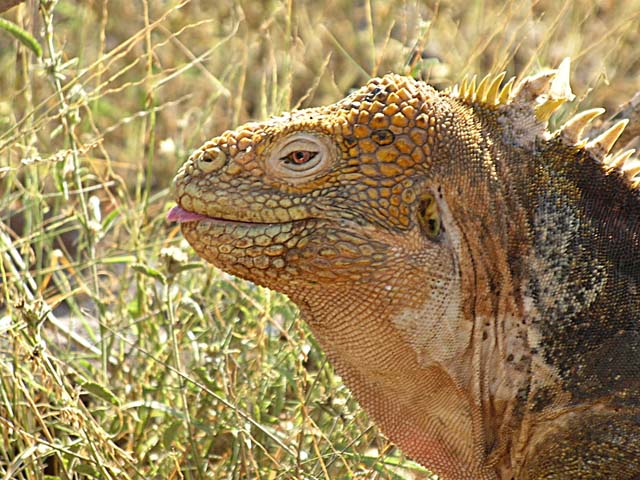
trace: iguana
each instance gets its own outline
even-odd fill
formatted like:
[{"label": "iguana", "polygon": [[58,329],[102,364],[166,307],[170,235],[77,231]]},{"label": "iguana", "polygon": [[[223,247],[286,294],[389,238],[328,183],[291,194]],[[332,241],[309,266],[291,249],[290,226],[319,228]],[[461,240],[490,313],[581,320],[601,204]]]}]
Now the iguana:
[{"label": "iguana", "polygon": [[295,111],[220,134],[193,153],[174,179],[176,205],[167,218],[180,222],[183,234],[198,254],[223,270],[285,294],[296,303],[338,373],[382,431],[407,454],[445,479],[640,479],[640,197],[636,175],[640,170],[630,151],[608,153],[626,125],[624,119],[590,141],[581,137],[602,108],[579,113],[556,131],[548,132],[549,115],[571,95],[566,61],[560,68],[506,83],[502,74],[439,91],[420,81],[391,73],[373,80],[334,105]]}]

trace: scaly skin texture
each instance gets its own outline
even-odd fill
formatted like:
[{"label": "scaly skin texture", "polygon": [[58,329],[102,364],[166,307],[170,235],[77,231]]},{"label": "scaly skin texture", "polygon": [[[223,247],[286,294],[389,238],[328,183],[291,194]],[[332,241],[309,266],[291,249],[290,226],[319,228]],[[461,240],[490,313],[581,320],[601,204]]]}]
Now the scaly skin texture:
[{"label": "scaly skin texture", "polygon": [[174,179],[177,208],[170,214],[198,254],[225,271],[286,294],[296,303],[334,366],[374,421],[405,453],[446,479],[510,479],[635,478],[640,476],[640,316],[640,200],[629,179],[605,164],[613,135],[585,146],[574,124],[553,135],[546,132],[542,105],[554,107],[555,72],[525,79],[516,90],[497,91],[501,76],[487,94],[487,85],[441,93],[423,83],[392,74],[376,79],[335,105],[295,112],[223,133],[196,150]]}]

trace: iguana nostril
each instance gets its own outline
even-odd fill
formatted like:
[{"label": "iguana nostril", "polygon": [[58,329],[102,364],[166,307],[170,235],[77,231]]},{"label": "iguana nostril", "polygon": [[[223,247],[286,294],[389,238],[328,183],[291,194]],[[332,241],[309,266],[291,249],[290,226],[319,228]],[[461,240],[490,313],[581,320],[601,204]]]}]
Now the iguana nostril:
[{"label": "iguana nostril", "polygon": [[210,173],[218,170],[226,164],[227,158],[225,153],[217,147],[215,147],[203,151],[196,159],[195,162],[199,169],[206,173]]}]

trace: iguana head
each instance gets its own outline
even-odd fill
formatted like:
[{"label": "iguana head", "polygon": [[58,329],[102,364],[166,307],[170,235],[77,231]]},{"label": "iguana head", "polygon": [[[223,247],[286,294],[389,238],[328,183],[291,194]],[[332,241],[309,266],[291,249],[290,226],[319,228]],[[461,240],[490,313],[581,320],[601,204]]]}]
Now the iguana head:
[{"label": "iguana head", "polygon": [[182,222],[183,233],[199,254],[222,269],[272,288],[289,292],[304,285],[364,281],[394,257],[407,261],[433,253],[436,266],[437,251],[445,246],[435,192],[428,187],[430,168],[450,116],[435,99],[440,94],[426,85],[395,74],[376,79],[338,103],[325,107],[296,111],[259,123],[250,123],[211,140],[194,152],[175,178],[175,195],[179,206],[172,210],[169,218]]}]

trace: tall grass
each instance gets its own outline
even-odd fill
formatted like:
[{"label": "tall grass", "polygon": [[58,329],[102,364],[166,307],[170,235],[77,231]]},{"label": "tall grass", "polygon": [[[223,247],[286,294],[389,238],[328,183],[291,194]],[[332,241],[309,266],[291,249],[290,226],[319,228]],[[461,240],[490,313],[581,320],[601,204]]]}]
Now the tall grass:
[{"label": "tall grass", "polygon": [[640,2],[539,2],[297,1],[77,1],[31,0],[1,15],[35,37],[43,52],[40,58],[6,31],[0,29],[0,326],[0,477],[9,479],[260,478],[429,478],[429,473],[407,460],[377,430],[341,384],[287,298],[221,273],[195,258],[175,227],[165,221],[172,175],[191,150],[210,137],[237,124],[290,109],[333,102],[373,75],[394,71],[413,75],[445,88],[472,71],[481,74],[503,70],[522,76],[572,56],[576,99],[559,117],[593,105],[613,109],[640,88]]}]

